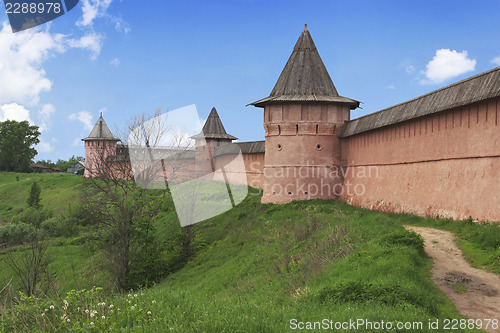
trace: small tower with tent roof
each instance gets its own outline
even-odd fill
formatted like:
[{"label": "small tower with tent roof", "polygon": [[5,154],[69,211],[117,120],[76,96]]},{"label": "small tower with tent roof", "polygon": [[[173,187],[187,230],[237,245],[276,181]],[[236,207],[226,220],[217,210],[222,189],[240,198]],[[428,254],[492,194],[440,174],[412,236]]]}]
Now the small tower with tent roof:
[{"label": "small tower with tent roof", "polygon": [[102,175],[104,164],[108,156],[116,155],[118,139],[114,137],[112,133],[103,118],[101,113],[99,118],[88,137],[83,139],[85,147],[85,168],[84,177],[97,177]]},{"label": "small tower with tent roof", "polygon": [[238,139],[237,138],[227,133],[222,123],[215,107],[213,107],[200,133],[191,137],[191,138],[195,139],[195,150],[196,172],[197,178],[215,171],[214,153],[217,148],[218,147]]}]

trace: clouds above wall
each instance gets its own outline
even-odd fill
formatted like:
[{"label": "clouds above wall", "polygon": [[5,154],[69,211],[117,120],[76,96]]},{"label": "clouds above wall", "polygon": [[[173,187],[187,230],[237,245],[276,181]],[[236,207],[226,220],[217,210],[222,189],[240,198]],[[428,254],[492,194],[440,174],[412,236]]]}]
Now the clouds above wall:
[{"label": "clouds above wall", "polygon": [[[11,120],[20,121],[27,120],[30,124],[39,126],[42,133],[41,142],[36,147],[39,152],[54,152],[56,142],[51,132],[52,122],[56,113],[56,109],[52,103],[43,103],[44,96],[49,96],[53,88],[53,79],[46,70],[48,62],[72,49],[78,49],[88,53],[91,60],[95,61],[100,56],[106,35],[95,30],[94,26],[98,19],[102,19],[111,23],[115,30],[127,33],[130,29],[128,23],[117,17],[110,15],[107,11],[113,0],[82,0],[81,16],[74,24],[79,28],[70,34],[55,33],[51,31],[52,22],[47,24],[17,33],[13,33],[7,21],[0,22],[0,121]],[[91,112],[81,111],[71,114],[68,118],[81,124],[85,132],[90,131],[93,126]],[[109,65],[119,67],[119,58],[114,58]]]},{"label": "clouds above wall", "polygon": [[426,70],[422,72],[425,78],[420,80],[420,84],[438,84],[468,72],[474,71],[476,64],[476,60],[468,57],[468,51],[457,52],[456,50],[444,49],[438,49],[432,60],[427,63]]},{"label": "clouds above wall", "polygon": [[81,111],[77,113],[73,113],[69,115],[68,119],[72,120],[76,120],[80,122],[84,125],[84,129],[90,131],[91,131],[93,127],[92,120],[92,114],[86,111]]},{"label": "clouds above wall", "polygon": [[27,121],[31,124],[33,123],[30,117],[30,111],[23,106],[16,103],[10,103],[8,104],[0,105],[0,122],[8,120],[23,121]]},{"label": "clouds above wall", "polygon": [[113,16],[108,13],[108,9],[111,4],[113,0],[82,0],[82,17],[76,23],[77,26],[82,27],[92,27],[95,19],[103,17],[114,23],[115,27],[115,30],[120,31],[127,33],[130,31],[130,27],[127,22],[118,17]]}]

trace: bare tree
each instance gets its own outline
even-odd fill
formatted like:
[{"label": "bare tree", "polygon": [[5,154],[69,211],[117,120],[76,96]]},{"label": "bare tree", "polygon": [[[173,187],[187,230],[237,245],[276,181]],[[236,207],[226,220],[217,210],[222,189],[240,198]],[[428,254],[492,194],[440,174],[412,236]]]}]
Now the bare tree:
[{"label": "bare tree", "polygon": [[53,282],[52,276],[48,269],[50,259],[47,253],[47,245],[44,237],[38,228],[24,248],[21,246],[21,252],[17,254],[13,251],[9,251],[6,260],[8,264],[18,278],[22,289],[28,296],[37,295],[41,292],[46,293],[51,287]]},{"label": "bare tree", "polygon": [[135,256],[146,258],[151,250],[152,230],[152,219],[157,216],[164,202],[167,191],[166,180],[175,175],[183,161],[175,163],[174,154],[184,154],[191,149],[189,145],[180,146],[185,141],[174,135],[170,135],[170,141],[177,146],[168,145],[169,133],[171,129],[167,121],[167,117],[159,109],[152,115],[142,114],[134,118],[120,135],[122,142],[127,142],[127,146],[118,145],[116,155],[107,144],[97,145],[96,149],[97,163],[94,163],[90,185],[86,190],[86,200],[98,216],[102,226],[107,232],[106,246],[102,247],[108,252],[109,263],[108,267],[116,278],[116,283],[119,290],[126,290],[130,288],[130,275]]}]

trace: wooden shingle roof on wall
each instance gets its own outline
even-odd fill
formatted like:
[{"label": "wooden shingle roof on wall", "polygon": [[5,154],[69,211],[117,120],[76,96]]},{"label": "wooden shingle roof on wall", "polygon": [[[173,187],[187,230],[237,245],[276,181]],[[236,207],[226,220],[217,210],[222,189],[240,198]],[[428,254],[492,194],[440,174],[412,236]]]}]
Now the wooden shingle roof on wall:
[{"label": "wooden shingle roof on wall", "polygon": [[500,96],[500,66],[493,69],[468,78],[413,99],[382,110],[350,121],[344,125],[339,134],[342,137],[347,137],[375,129],[432,114],[484,100]]},{"label": "wooden shingle roof on wall", "polygon": [[269,96],[250,104],[257,107],[263,107],[267,104],[275,103],[292,102],[346,103],[353,109],[359,107],[359,102],[339,95],[320,56],[306,25],[295,46],[292,53],[283,70],[277,82]]},{"label": "wooden shingle roof on wall", "polygon": [[101,112],[101,114],[91,132],[87,138],[82,139],[82,141],[96,141],[100,140],[115,141],[120,141],[120,140],[114,137],[106,123],[103,118]]},{"label": "wooden shingle roof on wall", "polygon": [[214,156],[219,156],[229,154],[240,154],[240,150],[242,154],[254,154],[265,153],[265,141],[253,141],[249,142],[238,142],[230,144],[223,145],[217,148]]},{"label": "wooden shingle roof on wall", "polygon": [[218,139],[237,140],[237,138],[227,133],[222,123],[215,107],[213,107],[200,133],[193,136],[190,138],[197,139]]}]

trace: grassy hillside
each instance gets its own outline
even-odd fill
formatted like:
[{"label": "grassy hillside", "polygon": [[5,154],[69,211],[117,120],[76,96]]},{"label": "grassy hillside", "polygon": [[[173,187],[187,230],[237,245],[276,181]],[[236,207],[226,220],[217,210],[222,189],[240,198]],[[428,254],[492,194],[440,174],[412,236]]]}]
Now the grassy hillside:
[{"label": "grassy hillside", "polygon": [[[428,319],[458,317],[454,308],[428,278],[431,264],[422,249],[418,237],[404,230],[402,226],[414,218],[402,215],[395,216],[358,209],[336,201],[320,201],[296,202],[285,205],[261,205],[258,197],[248,199],[236,209],[201,225],[198,231],[199,242],[208,244],[199,255],[180,271],[171,275],[161,284],[144,292],[143,298],[157,301],[156,306],[146,304],[144,310],[152,308],[154,322],[144,322],[145,331],[208,332],[274,332],[291,331],[290,320],[295,319],[299,322],[321,321],[326,318],[336,321],[348,321],[353,318],[374,321],[421,321],[427,323]],[[134,330],[141,331],[141,325]],[[358,331],[377,331],[362,329]]]},{"label": "grassy hillside", "polygon": [[[470,248],[471,260],[488,259],[494,263],[485,265],[494,271],[500,236],[498,225],[479,226],[468,221],[458,222],[423,218],[407,215],[379,213],[353,207],[339,201],[321,200],[294,202],[284,205],[261,204],[259,195],[249,195],[239,206],[221,215],[195,225],[192,246],[195,255],[182,267],[151,288],[114,296],[104,293],[99,287],[108,288],[105,277],[97,269],[100,259],[86,249],[92,242],[80,244],[87,236],[71,239],[59,238],[53,241],[50,252],[54,260],[51,267],[60,274],[59,287],[61,291],[86,288],[85,292],[72,292],[67,296],[38,299],[20,299],[18,305],[7,311],[0,310],[0,331],[17,327],[17,331],[60,331],[97,332],[107,330],[127,332],[286,332],[302,323],[330,320],[338,322],[360,319],[372,322],[422,322],[423,328],[398,331],[437,332],[426,328],[429,319],[461,318],[454,307],[429,279],[431,262],[424,252],[420,237],[403,229],[403,225],[428,225],[454,231]],[[52,209],[63,209],[72,201],[61,193],[76,194],[84,179],[70,175],[41,175],[43,204],[54,205]],[[169,257],[169,238],[180,231],[175,211],[163,212],[156,220],[156,233],[164,235],[163,256]],[[0,255],[0,291],[10,277]],[[15,175],[4,174],[0,177],[11,176],[8,187],[16,188]],[[363,326],[356,331],[381,332],[385,329],[370,329]],[[48,197],[65,202],[50,203]],[[17,203],[23,208],[25,197]],[[24,180],[27,194],[29,180]],[[12,205],[15,200],[4,200]]]},{"label": "grassy hillside", "polygon": [[32,183],[37,180],[42,189],[42,203],[44,207],[57,213],[65,209],[79,198],[79,190],[83,180],[81,176],[62,173],[46,174],[36,174],[12,173],[0,172],[0,225],[10,220],[13,216],[26,208],[26,201]]},{"label": "grassy hillside", "polygon": [[[313,322],[327,319],[339,322],[360,319],[373,322],[422,322],[425,328],[410,331],[429,331],[425,327],[429,319],[460,318],[453,306],[429,279],[430,261],[423,251],[421,238],[401,227],[421,219],[411,216],[379,213],[351,207],[341,202],[330,200],[317,200],[279,205],[261,205],[259,196],[250,196],[236,208],[193,227],[196,236],[193,242],[197,255],[182,268],[154,287],[115,297],[107,296],[96,290],[68,296],[68,306],[64,307],[63,299],[44,301],[23,300],[15,315],[4,314],[4,326],[15,322],[29,322],[39,330],[52,331],[54,327],[95,332],[109,329],[113,331],[136,332],[285,332],[302,322]],[[167,234],[175,221],[175,212],[161,215],[164,228],[158,232]],[[387,331],[365,329],[364,325],[359,331]]]}]

